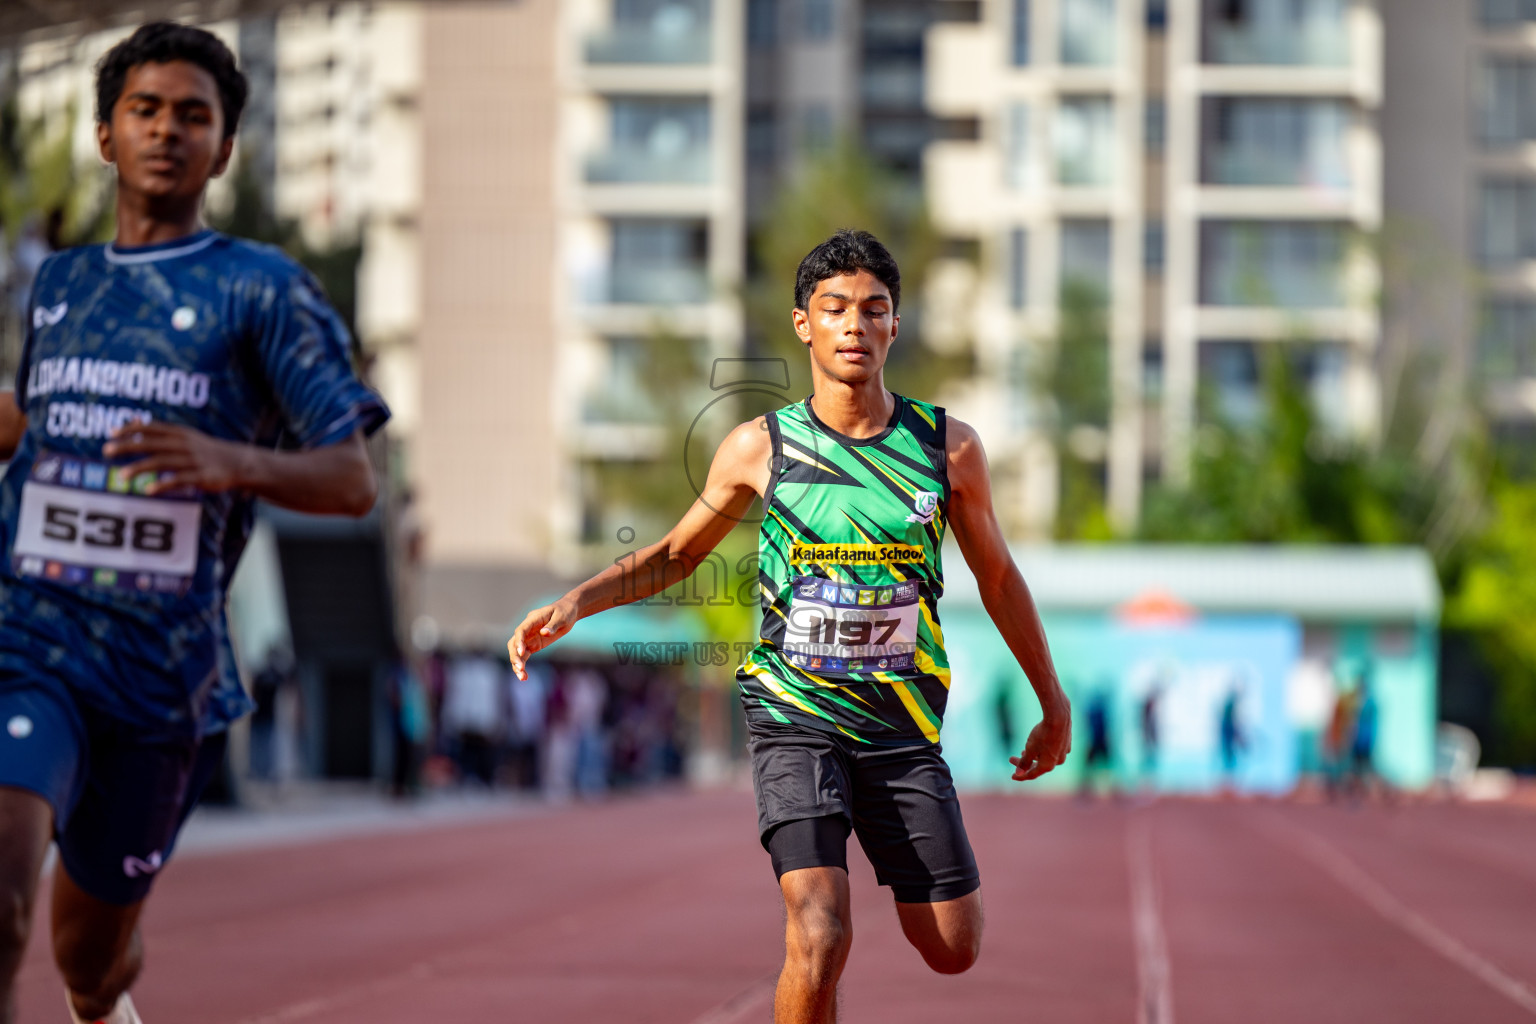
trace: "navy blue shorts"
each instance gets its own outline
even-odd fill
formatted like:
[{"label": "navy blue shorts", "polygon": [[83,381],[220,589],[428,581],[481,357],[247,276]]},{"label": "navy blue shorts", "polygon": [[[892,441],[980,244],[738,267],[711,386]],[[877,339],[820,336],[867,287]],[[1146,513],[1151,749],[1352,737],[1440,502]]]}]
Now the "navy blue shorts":
[{"label": "navy blue shorts", "polygon": [[223,732],[195,741],[145,741],[128,726],[79,704],[62,683],[0,676],[0,785],[34,792],[53,808],[55,837],[64,870],[83,891],[106,903],[127,906],[143,900],[172,851],[177,834],[210,778],[222,763],[226,738]]}]

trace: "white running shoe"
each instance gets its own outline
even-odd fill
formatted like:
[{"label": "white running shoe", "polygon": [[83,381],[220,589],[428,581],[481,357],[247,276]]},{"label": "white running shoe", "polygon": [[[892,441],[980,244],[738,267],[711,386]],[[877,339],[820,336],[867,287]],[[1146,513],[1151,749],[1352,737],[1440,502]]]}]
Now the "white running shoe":
[{"label": "white running shoe", "polygon": [[138,1014],[129,994],[125,992],[120,997],[115,1007],[107,1016],[95,1021],[87,1021],[81,1018],[75,1010],[72,1002],[66,992],[66,1004],[72,1020],[77,1024],[143,1024],[142,1020]]}]

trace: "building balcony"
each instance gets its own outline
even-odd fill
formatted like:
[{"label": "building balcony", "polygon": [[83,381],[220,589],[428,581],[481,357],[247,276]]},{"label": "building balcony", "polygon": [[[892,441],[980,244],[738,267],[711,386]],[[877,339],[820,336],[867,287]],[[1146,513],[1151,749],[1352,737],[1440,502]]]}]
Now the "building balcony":
[{"label": "building balcony", "polygon": [[1339,24],[1287,31],[1278,31],[1256,27],[1210,26],[1206,34],[1205,63],[1217,65],[1249,65],[1330,68],[1348,67],[1350,60],[1350,40],[1344,26]]},{"label": "building balcony", "polygon": [[1202,301],[1204,305],[1219,307],[1269,307],[1287,309],[1323,309],[1338,308],[1345,305],[1338,266],[1249,268],[1225,266],[1208,270]]},{"label": "building balcony", "polygon": [[590,34],[585,41],[585,54],[587,63],[601,65],[624,64],[655,65],[692,65],[709,64],[712,54],[711,34],[707,28],[682,31],[667,31],[648,26],[633,26],[619,25]]},{"label": "building balcony", "polygon": [[665,306],[705,304],[711,299],[708,277],[703,267],[655,265],[651,266],[617,266],[610,269],[606,279],[596,290],[595,300],[599,303]]},{"label": "building balcony", "polygon": [[705,146],[677,153],[659,154],[643,147],[615,147],[608,150],[590,155],[585,162],[585,180],[591,184],[667,184],[698,185],[711,183],[712,178],[712,162],[710,150]]},{"label": "building balcony", "polygon": [[1345,155],[1342,150],[1309,158],[1293,151],[1283,151],[1247,146],[1212,146],[1205,152],[1203,183],[1212,185],[1320,188],[1334,190],[1347,189],[1350,183]]}]

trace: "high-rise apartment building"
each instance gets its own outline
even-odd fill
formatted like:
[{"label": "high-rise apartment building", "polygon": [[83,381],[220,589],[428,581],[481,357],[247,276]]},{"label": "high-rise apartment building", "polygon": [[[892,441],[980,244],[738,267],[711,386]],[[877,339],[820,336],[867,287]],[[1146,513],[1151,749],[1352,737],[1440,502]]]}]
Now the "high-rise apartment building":
[{"label": "high-rise apartment building", "polygon": [[407,459],[425,531],[424,607],[446,619],[508,620],[549,584],[549,571],[576,572],[589,546],[635,521],[605,501],[597,482],[604,464],[641,464],[660,457],[660,413],[645,385],[643,364],[660,344],[688,346],[701,361],[736,351],[742,334],[737,295],[743,262],[741,6],[732,0],[539,0],[511,5],[421,5],[419,266],[420,328],[413,372],[421,414]]},{"label": "high-rise apartment building", "polygon": [[752,218],[763,217],[776,189],[791,177],[807,158],[838,142],[850,142],[906,180],[915,194],[921,187],[922,154],[938,128],[924,103],[926,30],[937,21],[974,16],[975,3],[964,0],[747,0],[745,7],[746,60],[745,65],[747,192]]},{"label": "high-rise apartment building", "polygon": [[1110,512],[1123,525],[1134,521],[1147,474],[1179,479],[1187,467],[1202,386],[1235,418],[1253,414],[1261,347],[1284,344],[1338,430],[1369,434],[1377,414],[1372,359],[1379,336],[1374,258],[1364,240],[1381,222],[1381,159],[1376,114],[1381,98],[1381,16],[1369,0],[984,0],[978,24],[939,24],[929,32],[928,102],[938,116],[978,118],[979,139],[937,141],[928,150],[926,187],[935,218],[946,234],[978,240],[983,257],[975,304],[982,383],[966,410],[985,425],[1021,481],[1016,499],[1028,533],[1046,531],[1055,512],[1054,453],[1044,441],[1021,366],[1037,361],[1056,330],[1062,288],[1073,279],[1097,287],[1107,302],[1111,391],[1107,437],[1080,437],[1082,451],[1102,450]]},{"label": "high-rise apartment building", "polygon": [[1429,269],[1433,292],[1402,309],[1388,325],[1410,344],[1431,349],[1437,369],[1481,394],[1496,434],[1527,471],[1532,463],[1516,451],[1536,449],[1536,207],[1536,4],[1522,0],[1393,0],[1385,23],[1384,188],[1388,217],[1402,225],[1402,240]]}]

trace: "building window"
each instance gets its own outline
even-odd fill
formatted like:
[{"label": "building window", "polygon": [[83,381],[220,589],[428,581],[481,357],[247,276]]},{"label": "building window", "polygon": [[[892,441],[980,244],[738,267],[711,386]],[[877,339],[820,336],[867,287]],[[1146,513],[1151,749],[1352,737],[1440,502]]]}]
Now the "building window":
[{"label": "building window", "polygon": [[1481,133],[1483,142],[1491,144],[1513,144],[1536,139],[1536,64],[1521,60],[1490,60],[1481,70]]},{"label": "building window", "polygon": [[1032,172],[1030,137],[1030,108],[1027,103],[1012,103],[1007,109],[1007,149],[1005,169],[1005,178],[1010,188],[1019,189],[1031,187],[1038,184]]},{"label": "building window", "polygon": [[1203,0],[1204,59],[1207,63],[1229,65],[1348,66],[1350,55],[1350,36],[1346,14],[1351,0]]},{"label": "building window", "polygon": [[1481,0],[1481,20],[1484,25],[1490,27],[1501,27],[1517,25],[1529,21],[1536,21],[1536,0]]},{"label": "building window", "polygon": [[1346,235],[1343,224],[1306,221],[1209,221],[1201,224],[1201,301],[1203,305],[1236,307],[1337,308],[1343,304],[1342,275]]},{"label": "building window", "polygon": [[1536,301],[1513,299],[1489,299],[1483,306],[1476,356],[1477,367],[1482,377],[1490,381],[1508,381],[1519,378],[1536,376]]},{"label": "building window", "polygon": [[[1346,429],[1349,409],[1346,387],[1349,347],[1332,341],[1307,344],[1266,341],[1210,340],[1201,343],[1198,351],[1200,385],[1209,395],[1217,412],[1230,424],[1245,427],[1262,423],[1266,413],[1263,360],[1268,356],[1277,354],[1287,362],[1294,379],[1306,389],[1314,414],[1325,431],[1339,433]],[[1283,346],[1266,353],[1265,346]]]},{"label": "building window", "polygon": [[745,132],[747,156],[750,162],[756,166],[770,163],[777,157],[777,120],[773,108],[760,108],[748,110]]},{"label": "building window", "polygon": [[1478,254],[1484,266],[1495,267],[1507,266],[1536,258],[1536,182],[1520,180],[1494,180],[1482,182],[1478,215]]},{"label": "building window", "polygon": [[1144,151],[1150,156],[1161,156],[1164,152],[1166,144],[1166,103],[1162,97],[1153,97],[1146,101],[1144,109]]},{"label": "building window", "polygon": [[1015,228],[1010,231],[1008,238],[1008,290],[1009,304],[1012,309],[1020,311],[1025,310],[1027,303],[1028,252],[1028,234],[1024,228]]},{"label": "building window", "polygon": [[1056,180],[1061,185],[1096,186],[1111,184],[1114,179],[1115,152],[1114,109],[1112,100],[1107,97],[1063,97],[1057,109],[1054,133]]},{"label": "building window", "polygon": [[800,139],[802,147],[809,151],[822,151],[830,147],[833,139],[832,112],[826,104],[814,103],[806,106],[801,112]]},{"label": "building window", "polygon": [[1016,66],[1027,66],[1030,62],[1031,24],[1031,0],[1013,0],[1011,24],[1011,49],[1012,63]]},{"label": "building window", "polygon": [[1142,396],[1145,401],[1154,402],[1161,400],[1163,392],[1164,368],[1164,356],[1161,338],[1151,337],[1144,340],[1142,351],[1142,378],[1141,382]]},{"label": "building window", "polygon": [[823,41],[829,39],[835,32],[835,9],[833,0],[802,0],[802,23],[803,37],[809,41]]},{"label": "building window", "polygon": [[1095,289],[1101,298],[1108,300],[1111,290],[1111,226],[1107,220],[1091,219],[1068,219],[1062,221],[1060,232],[1060,282],[1063,289],[1072,285],[1084,285]]},{"label": "building window", "polygon": [[1143,236],[1143,265],[1148,275],[1159,276],[1163,274],[1165,258],[1165,233],[1164,222],[1159,219],[1145,221]]},{"label": "building window", "polygon": [[747,40],[750,47],[759,49],[770,48],[777,44],[777,34],[778,5],[777,0],[748,0],[747,13]]},{"label": "building window", "polygon": [[612,243],[608,298],[611,302],[662,305],[700,303],[708,300],[707,265],[707,228],[705,222],[689,219],[651,218],[616,218],[611,221]]},{"label": "building window", "polygon": [[1167,0],[1146,0],[1145,13],[1145,20],[1147,28],[1158,31],[1165,30],[1167,25]]},{"label": "building window", "polygon": [[1115,0],[1061,0],[1059,11],[1061,30],[1061,63],[1071,65],[1109,66],[1115,59],[1117,29],[1115,14]]},{"label": "building window", "polygon": [[1211,97],[1202,101],[1201,175],[1204,183],[1221,185],[1344,188],[1349,184],[1347,138],[1351,112],[1346,102],[1324,99],[1291,99],[1246,97]]},{"label": "building window", "polygon": [[699,64],[709,61],[711,46],[710,34],[711,0],[613,0],[613,24],[588,36],[585,46],[586,60],[598,64]]},{"label": "building window", "polygon": [[614,97],[610,102],[610,142],[606,151],[595,154],[587,161],[587,177],[590,182],[705,183],[710,178],[710,109],[708,100],[703,98],[641,97]]}]

